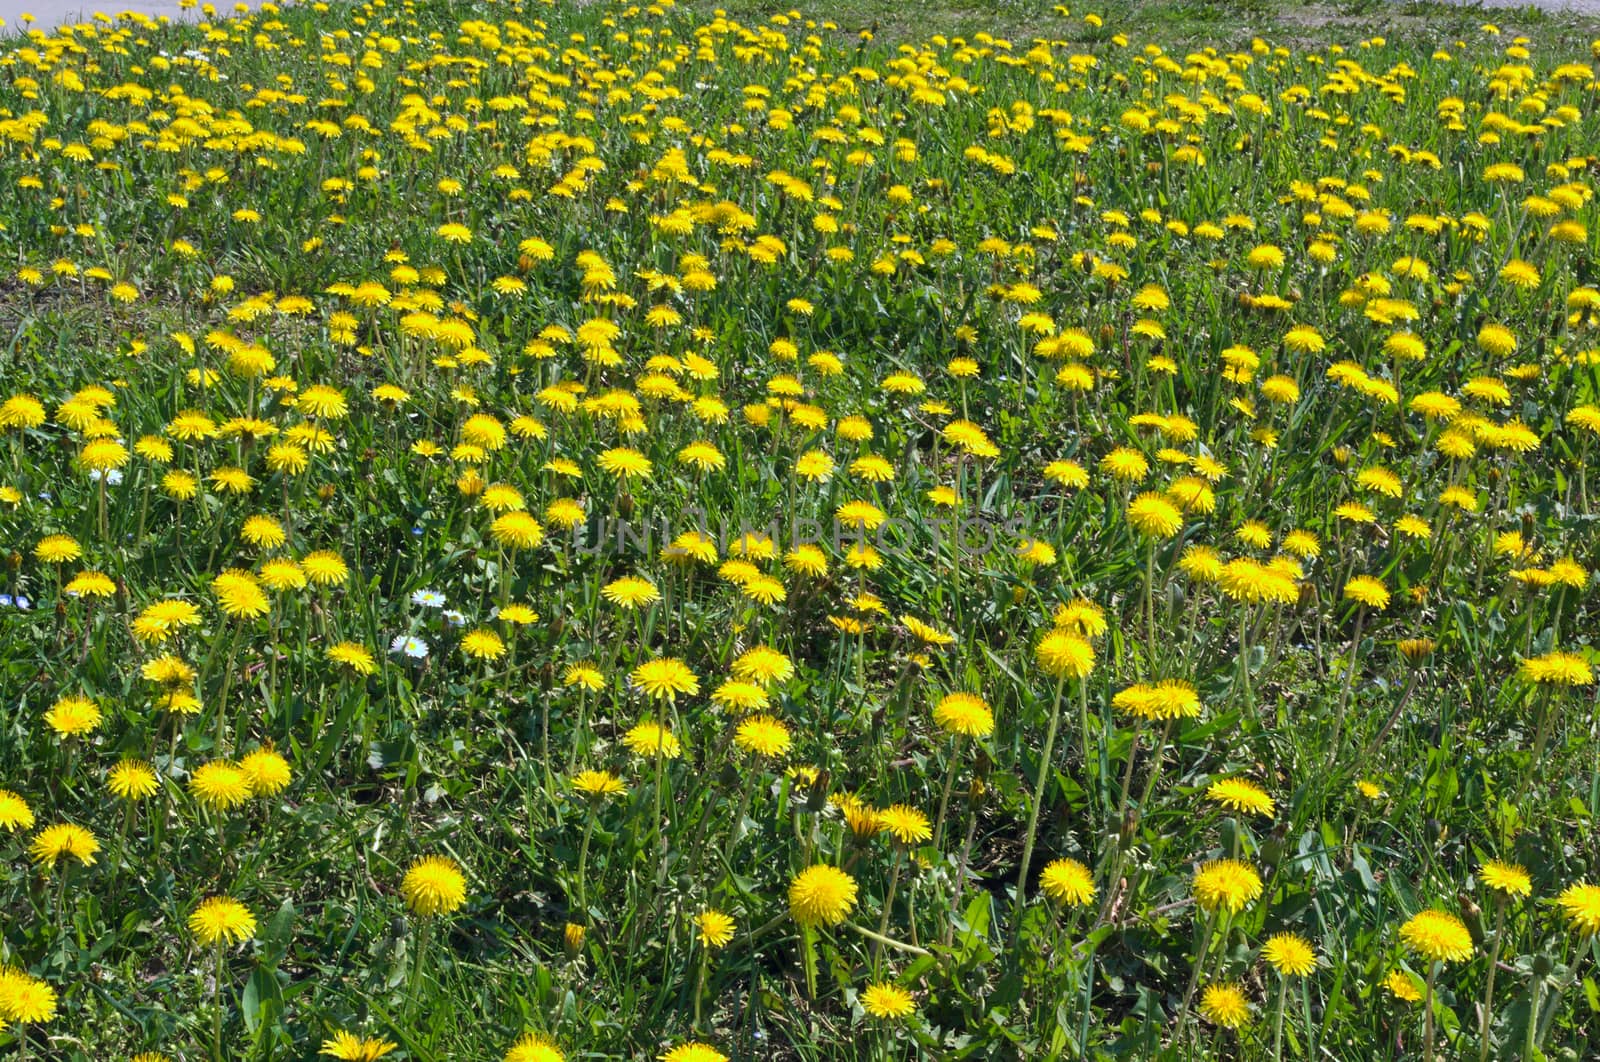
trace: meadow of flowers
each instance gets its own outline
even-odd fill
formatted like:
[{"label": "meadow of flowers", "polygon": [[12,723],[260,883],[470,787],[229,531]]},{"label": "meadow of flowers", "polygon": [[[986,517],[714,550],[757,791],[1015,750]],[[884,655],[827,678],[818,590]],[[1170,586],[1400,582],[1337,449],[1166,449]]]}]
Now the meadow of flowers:
[{"label": "meadow of flowers", "polygon": [[740,21],[701,7],[372,1],[240,9],[184,27],[105,17],[0,42],[0,1052],[16,1058],[157,1060],[1064,1058],[1575,1058],[1600,1052],[1600,738],[1593,670],[1597,531],[1586,466],[1600,435],[1600,277],[1596,261],[1596,63],[1582,40],[1530,43],[1489,25],[1452,39],[1168,51],[1105,14],[1057,10],[1058,37],[924,36],[888,45],[819,11]]}]

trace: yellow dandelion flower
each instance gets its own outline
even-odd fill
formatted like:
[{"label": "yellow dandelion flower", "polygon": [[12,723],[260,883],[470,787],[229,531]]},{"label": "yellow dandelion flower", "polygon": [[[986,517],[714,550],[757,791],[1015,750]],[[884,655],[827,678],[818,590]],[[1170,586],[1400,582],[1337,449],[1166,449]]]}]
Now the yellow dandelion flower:
[{"label": "yellow dandelion flower", "polygon": [[1315,951],[1307,941],[1294,933],[1280,933],[1268,938],[1261,952],[1262,958],[1279,974],[1286,977],[1304,977],[1315,969],[1317,962]]},{"label": "yellow dandelion flower", "polygon": [[139,801],[152,795],[159,790],[159,780],[154,770],[144,761],[125,759],[111,768],[107,775],[107,789],[120,800]]},{"label": "yellow dandelion flower", "polygon": [[244,905],[230,898],[220,896],[204,899],[190,915],[187,921],[188,927],[203,946],[236,944],[252,937],[257,929],[256,919]]},{"label": "yellow dandelion flower", "polygon": [[1052,677],[1083,679],[1093,672],[1095,664],[1093,647],[1089,642],[1071,633],[1056,629],[1046,634],[1036,647],[1035,655],[1041,668]]},{"label": "yellow dandelion flower", "polygon": [[653,722],[646,721],[635,725],[623,737],[623,744],[637,756],[653,758],[657,756],[666,759],[675,759],[681,756],[682,748],[678,738],[670,731]]},{"label": "yellow dandelion flower", "polygon": [[878,982],[870,985],[860,993],[859,1000],[862,1008],[868,1015],[881,1020],[896,1020],[904,1018],[914,1013],[916,1008],[913,998],[909,992],[891,983],[885,982]]},{"label": "yellow dandelion flower", "polygon": [[505,1054],[503,1062],[565,1062],[565,1057],[553,1040],[541,1033],[529,1030],[521,1036]]},{"label": "yellow dandelion flower", "polygon": [[1250,1005],[1242,990],[1237,985],[1230,983],[1207,985],[1201,996],[1200,1007],[1201,1014],[1209,1021],[1222,1028],[1238,1029],[1249,1021]]},{"label": "yellow dandelion flower", "polygon": [[896,804],[879,811],[878,816],[881,831],[891,834],[902,844],[909,845],[929,840],[932,835],[930,820],[920,811],[905,804]]},{"label": "yellow dandelion flower", "polygon": [[728,1062],[727,1056],[709,1045],[700,1042],[690,1041],[672,1048],[658,1057],[659,1062]]},{"label": "yellow dandelion flower", "polygon": [[1479,867],[1478,878],[1486,886],[1507,897],[1516,898],[1525,898],[1531,895],[1532,885],[1530,876],[1526,869],[1519,865],[1496,861],[1487,861]]},{"label": "yellow dandelion flower", "polygon": [[10,832],[31,829],[35,822],[35,815],[25,799],[16,793],[6,789],[0,789],[0,828]]},{"label": "yellow dandelion flower", "polygon": [[1250,903],[1259,898],[1263,890],[1263,883],[1257,871],[1246,863],[1232,859],[1222,859],[1207,863],[1196,873],[1193,886],[1196,901],[1205,911],[1214,913],[1220,908],[1236,914]]},{"label": "yellow dandelion flower", "polygon": [[788,890],[790,912],[795,921],[803,925],[833,926],[843,922],[854,908],[858,891],[858,884],[849,874],[831,865],[819,864],[808,868],[794,878]]},{"label": "yellow dandelion flower", "polygon": [[1396,969],[1391,971],[1385,978],[1384,987],[1396,998],[1403,1002],[1412,1003],[1419,1001],[1424,997],[1413,977],[1400,970]]},{"label": "yellow dandelion flower", "polygon": [[1067,906],[1082,906],[1092,903],[1098,893],[1090,871],[1085,865],[1073,859],[1059,858],[1048,863],[1041,872],[1040,887],[1046,896],[1057,903]]},{"label": "yellow dandelion flower", "polygon": [[702,945],[715,949],[719,949],[727,945],[733,939],[735,927],[734,919],[722,912],[714,909],[707,909],[694,916],[694,921],[699,933],[698,939]]},{"label": "yellow dandelion flower", "polygon": [[211,761],[196,768],[190,775],[189,788],[199,802],[210,809],[225,811],[246,803],[254,794],[251,778],[239,765],[226,761]]},{"label": "yellow dandelion flower", "polygon": [[948,733],[969,737],[983,738],[994,730],[994,716],[986,701],[975,694],[957,691],[945,695],[934,708],[933,715],[935,722]]},{"label": "yellow dandelion flower", "polygon": [[1206,799],[1235,811],[1270,818],[1275,814],[1275,803],[1267,793],[1253,783],[1241,778],[1214,779],[1207,788]]},{"label": "yellow dandelion flower", "polygon": [[397,1044],[385,1040],[360,1037],[351,1032],[339,1030],[329,1039],[322,1042],[319,1054],[329,1056],[342,1062],[374,1062],[397,1049]]},{"label": "yellow dandelion flower", "polygon": [[453,860],[438,856],[427,856],[413,863],[406,873],[401,884],[401,893],[407,906],[416,913],[425,917],[452,913],[465,903],[466,893],[465,878],[460,868]]},{"label": "yellow dandelion flower", "polygon": [[83,865],[92,865],[100,846],[99,842],[89,830],[71,823],[59,823],[44,828],[37,833],[30,844],[29,853],[35,863],[51,870],[62,857],[70,856]]},{"label": "yellow dandelion flower", "polygon": [[788,728],[780,721],[770,716],[756,715],[742,720],[737,726],[734,737],[735,744],[745,751],[771,758],[781,757],[787,753],[791,745],[791,738]]},{"label": "yellow dandelion flower", "polygon": [[1431,962],[1457,962],[1469,959],[1474,951],[1470,933],[1458,917],[1443,911],[1425,910],[1414,916],[1401,927],[1400,936],[1404,943],[1420,956]]},{"label": "yellow dandelion flower", "polygon": [[1582,883],[1577,883],[1566,888],[1560,895],[1557,902],[1569,924],[1584,936],[1592,936],[1600,931],[1600,886]]}]

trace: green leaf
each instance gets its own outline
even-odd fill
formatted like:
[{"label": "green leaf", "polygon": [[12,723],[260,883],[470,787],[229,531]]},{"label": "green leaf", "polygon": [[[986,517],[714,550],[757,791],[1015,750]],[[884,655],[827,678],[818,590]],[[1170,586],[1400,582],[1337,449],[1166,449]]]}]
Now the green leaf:
[{"label": "green leaf", "polygon": [[246,1028],[253,1034],[260,1026],[281,1008],[281,991],[275,974],[269,967],[259,966],[253,972],[241,994],[240,1009]]}]

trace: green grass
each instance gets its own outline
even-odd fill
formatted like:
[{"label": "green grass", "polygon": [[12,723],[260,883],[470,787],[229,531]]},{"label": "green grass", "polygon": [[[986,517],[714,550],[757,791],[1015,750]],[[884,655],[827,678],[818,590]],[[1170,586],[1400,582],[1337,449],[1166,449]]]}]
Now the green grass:
[{"label": "green grass", "polygon": [[[1588,1057],[1594,1050],[1599,798],[1591,571],[1599,547],[1585,466],[1600,428],[1594,206],[1592,23],[1570,16],[1419,5],[1133,2],[1092,23],[1044,3],[892,5],[843,0],[791,20],[776,6],[487,5],[286,6],[220,24],[40,32],[0,61],[0,946],[0,1054],[46,1058],[311,1059],[341,1031],[409,1060],[592,1058],[874,1058],[1247,1058]],[[204,898],[238,900],[255,924],[221,949],[189,925]],[[1459,917],[1460,953],[1435,969],[1406,925],[1427,909]],[[1207,863],[1246,863],[1239,910],[1213,913]],[[1265,946],[1287,932],[1315,950],[1312,972],[1280,980]],[[93,834],[93,862],[39,848],[64,823]],[[671,698],[652,694],[650,663],[669,657],[693,674]],[[793,891],[820,864],[849,875],[854,894]],[[149,768],[151,793],[134,802],[110,781],[124,760]],[[1491,861],[1526,872],[1529,896],[1496,894]],[[882,516],[865,552],[831,532]],[[443,891],[432,911],[416,869],[437,858]],[[1226,1026],[1228,985],[1250,1009],[1242,1028]],[[727,940],[701,928],[707,910],[732,920]]]}]

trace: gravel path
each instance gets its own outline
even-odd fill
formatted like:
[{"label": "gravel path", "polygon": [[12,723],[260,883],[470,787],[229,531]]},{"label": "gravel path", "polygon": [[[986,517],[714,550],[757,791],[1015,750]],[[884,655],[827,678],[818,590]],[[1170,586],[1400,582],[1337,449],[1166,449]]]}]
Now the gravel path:
[{"label": "gravel path", "polygon": [[[21,17],[26,13],[34,16],[36,27],[48,27],[91,20],[95,11],[100,11],[109,15],[126,11],[135,11],[154,17],[166,15],[174,19],[199,17],[198,9],[181,10],[175,0],[111,0],[107,3],[96,4],[89,0],[0,0],[0,18],[4,24],[0,34],[7,36],[26,29]],[[231,7],[231,0],[216,0],[220,11]]]}]

